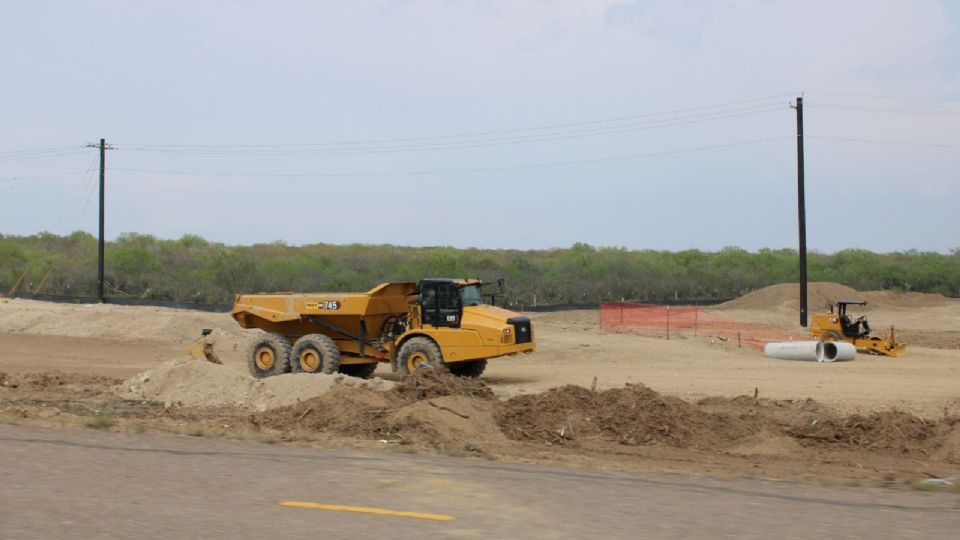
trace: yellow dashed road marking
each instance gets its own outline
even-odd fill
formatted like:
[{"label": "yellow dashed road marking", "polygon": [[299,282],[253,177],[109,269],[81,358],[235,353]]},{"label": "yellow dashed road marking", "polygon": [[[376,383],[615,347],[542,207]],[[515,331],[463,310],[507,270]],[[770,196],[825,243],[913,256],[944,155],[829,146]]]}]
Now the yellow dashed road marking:
[{"label": "yellow dashed road marking", "polygon": [[288,507],[360,513],[400,517],[438,521],[452,521],[456,519],[454,516],[438,514],[391,510],[382,508],[328,504],[300,501],[282,501],[278,503],[281,506]]}]

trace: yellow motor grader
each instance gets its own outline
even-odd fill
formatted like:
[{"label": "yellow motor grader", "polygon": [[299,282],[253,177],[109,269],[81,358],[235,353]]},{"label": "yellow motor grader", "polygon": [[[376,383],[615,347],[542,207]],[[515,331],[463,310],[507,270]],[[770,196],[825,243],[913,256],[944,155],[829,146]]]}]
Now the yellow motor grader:
[{"label": "yellow motor grader", "polygon": [[888,356],[897,357],[906,353],[906,345],[897,340],[895,328],[891,326],[889,334],[883,338],[871,335],[871,328],[865,315],[851,315],[848,311],[849,305],[864,309],[868,303],[864,301],[838,301],[836,305],[836,313],[834,313],[834,305],[830,303],[830,308],[828,313],[813,316],[810,328],[811,336],[821,341],[843,341],[854,345],[859,351]]},{"label": "yellow motor grader", "polygon": [[389,362],[393,370],[406,374],[422,369],[443,369],[457,375],[476,377],[481,375],[489,358],[534,352],[533,330],[529,318],[508,310],[484,303],[483,282],[475,279],[458,280],[436,278],[417,282],[383,283],[364,293],[311,293],[237,294],[231,315],[244,328],[256,328],[268,332],[251,346],[247,363],[254,376],[263,377],[285,373],[341,373],[368,378],[380,362]]}]

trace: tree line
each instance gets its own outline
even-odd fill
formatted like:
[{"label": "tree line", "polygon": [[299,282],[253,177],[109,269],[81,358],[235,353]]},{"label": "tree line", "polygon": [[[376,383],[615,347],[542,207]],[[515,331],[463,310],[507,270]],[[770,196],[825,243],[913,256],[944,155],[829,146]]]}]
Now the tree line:
[{"label": "tree line", "polygon": [[[566,248],[532,250],[316,244],[293,247],[281,242],[234,247],[189,234],[175,240],[127,232],[106,245],[105,284],[107,295],[184,302],[229,303],[236,292],[287,291],[364,291],[384,281],[415,281],[424,277],[478,277],[485,280],[506,279],[508,302],[518,304],[564,304],[630,300],[653,301],[703,301],[729,299],[769,285],[797,281],[797,251],[788,249],[762,249],[753,253],[733,246],[714,252],[696,250],[668,251],[599,247],[578,243]],[[830,254],[814,252],[807,255],[810,281],[836,281],[860,290],[918,291],[960,297],[960,249],[947,254],[915,251],[879,253],[858,249],[849,249]],[[89,296],[96,291],[97,240],[85,231],[63,236],[45,233],[28,236],[0,236],[0,292],[8,291],[23,274],[20,290],[62,295]]]}]

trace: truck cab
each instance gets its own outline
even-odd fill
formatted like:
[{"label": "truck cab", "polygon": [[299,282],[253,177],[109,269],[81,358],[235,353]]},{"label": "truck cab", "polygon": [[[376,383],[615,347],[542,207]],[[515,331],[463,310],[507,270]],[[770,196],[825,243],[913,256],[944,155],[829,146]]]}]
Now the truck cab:
[{"label": "truck cab", "polygon": [[[454,372],[458,371],[457,363],[484,362],[488,358],[535,351],[532,326],[529,318],[516,313],[484,302],[484,297],[496,297],[483,292],[483,284],[480,280],[470,279],[428,278],[418,282],[405,336],[400,336],[399,342],[404,343],[411,335],[424,334],[437,344],[444,363]],[[401,371],[409,371],[417,366],[405,365],[402,345],[398,351],[398,363]]]}]

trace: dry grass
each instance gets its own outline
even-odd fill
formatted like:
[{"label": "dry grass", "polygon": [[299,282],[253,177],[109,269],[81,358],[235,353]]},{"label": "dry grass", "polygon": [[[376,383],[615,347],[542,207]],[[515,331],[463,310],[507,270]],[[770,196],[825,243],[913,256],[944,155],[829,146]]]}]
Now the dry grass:
[{"label": "dry grass", "polygon": [[101,413],[97,413],[96,415],[85,423],[86,427],[97,429],[107,429],[115,426],[117,422],[116,418],[111,415]]}]

